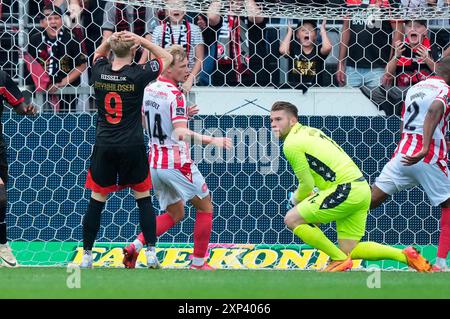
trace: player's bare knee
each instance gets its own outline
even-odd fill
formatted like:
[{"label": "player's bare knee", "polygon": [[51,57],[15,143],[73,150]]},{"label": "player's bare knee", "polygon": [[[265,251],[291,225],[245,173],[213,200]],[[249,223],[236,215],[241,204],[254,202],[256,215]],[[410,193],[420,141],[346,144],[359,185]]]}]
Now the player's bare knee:
[{"label": "player's bare knee", "polygon": [[194,197],[191,201],[193,205],[196,209],[197,211],[206,212],[211,212],[212,214],[213,208],[213,207],[210,195],[207,196],[203,198],[200,198],[197,196]]},{"label": "player's bare knee", "polygon": [[96,200],[97,201],[102,202],[106,202],[108,195],[106,194],[96,193],[98,192],[92,192],[91,197],[92,198]]},{"label": "player's bare knee", "polygon": [[185,214],[184,203],[180,201],[179,202],[169,205],[166,209],[167,213],[171,216],[175,224],[176,223],[177,223],[184,219]]},{"label": "player's bare knee", "polygon": [[150,192],[148,191],[140,192],[133,190],[135,199],[137,200],[142,198],[149,197],[150,197]]},{"label": "player's bare knee", "polygon": [[382,204],[386,199],[388,196],[389,195],[385,193],[375,185],[372,185],[371,190],[371,198],[370,209],[372,209],[376,208]]}]

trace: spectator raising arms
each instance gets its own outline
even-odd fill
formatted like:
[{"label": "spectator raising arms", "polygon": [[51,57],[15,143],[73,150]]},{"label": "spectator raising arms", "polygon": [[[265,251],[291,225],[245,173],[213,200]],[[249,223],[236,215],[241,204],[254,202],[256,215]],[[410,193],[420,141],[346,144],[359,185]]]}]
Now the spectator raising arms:
[{"label": "spectator raising arms", "polygon": [[320,31],[322,39],[322,44],[317,44],[317,25],[315,20],[305,20],[297,26],[295,33],[289,24],[288,31],[280,46],[279,50],[281,54],[289,58],[290,62],[290,71],[288,76],[289,86],[297,88],[304,88],[319,84],[322,85],[321,74],[324,69],[324,62],[326,58],[332,50],[332,45],[328,37],[326,30],[326,20],[323,20]]},{"label": "spectator raising arms", "polygon": [[396,41],[395,46],[395,54],[389,62],[386,69],[387,76],[395,77],[395,84],[402,87],[408,87],[426,79],[435,69],[435,60],[438,59],[441,53],[436,47],[432,47],[431,42],[428,36],[427,22],[423,20],[410,21],[405,22],[405,33],[406,37],[404,41]]},{"label": "spectator raising arms", "polygon": [[[395,53],[387,65],[384,77],[383,86],[378,87],[372,91],[371,99],[379,109],[385,111],[386,115],[396,114],[400,117],[402,104],[407,91],[411,86],[428,78],[435,70],[435,62],[440,58],[442,53],[438,46],[432,45],[428,33],[427,24],[425,20],[405,21],[405,34],[406,36],[404,41],[396,41],[395,46]],[[363,89],[364,93],[368,96],[371,95]],[[395,85],[391,86],[392,82]]]}]

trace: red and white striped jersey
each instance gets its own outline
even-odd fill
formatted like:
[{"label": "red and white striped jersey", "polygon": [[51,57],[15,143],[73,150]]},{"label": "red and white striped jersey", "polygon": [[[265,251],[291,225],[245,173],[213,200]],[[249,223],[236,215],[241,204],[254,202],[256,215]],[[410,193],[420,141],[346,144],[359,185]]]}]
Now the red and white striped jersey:
[{"label": "red and white striped jersey", "polygon": [[174,82],[160,77],[157,81],[149,85],[145,88],[143,102],[143,108],[146,118],[150,137],[149,144],[150,153],[149,158],[150,166],[154,168],[169,169],[180,169],[184,164],[192,162],[190,155],[189,144],[174,137],[173,134],[174,129],[173,124],[175,123],[188,121],[188,115],[186,102],[184,94],[178,88]]},{"label": "red and white striped jersey", "polygon": [[422,161],[432,164],[437,163],[446,172],[447,160],[447,149],[445,137],[448,119],[450,112],[450,88],[441,77],[431,77],[426,80],[417,83],[408,90],[403,107],[402,113],[403,129],[401,139],[395,151],[393,157],[399,153],[410,156],[420,151],[422,146],[424,122],[428,109],[435,100],[441,101],[444,109],[444,113],[433,134],[429,153]]}]

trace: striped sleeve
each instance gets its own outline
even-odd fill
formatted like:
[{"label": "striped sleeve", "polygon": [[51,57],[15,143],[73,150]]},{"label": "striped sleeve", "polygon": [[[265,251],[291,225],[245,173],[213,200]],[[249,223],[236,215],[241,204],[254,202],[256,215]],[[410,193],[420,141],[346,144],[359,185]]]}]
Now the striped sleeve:
[{"label": "striped sleeve", "polygon": [[441,101],[444,105],[444,111],[445,113],[450,106],[450,91],[448,86],[446,86],[446,87],[442,89],[435,99],[436,100]]}]

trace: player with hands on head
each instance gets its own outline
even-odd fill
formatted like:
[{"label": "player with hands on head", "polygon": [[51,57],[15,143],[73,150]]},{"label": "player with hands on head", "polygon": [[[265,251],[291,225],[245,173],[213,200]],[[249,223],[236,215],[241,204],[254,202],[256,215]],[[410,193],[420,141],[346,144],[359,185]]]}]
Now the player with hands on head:
[{"label": "player with hands on head", "polygon": [[[87,268],[92,268],[93,264],[92,250],[96,236],[100,228],[101,214],[104,207],[109,193],[129,187],[133,190],[139,211],[139,222],[147,243],[146,257],[148,268],[158,268],[155,248],[156,240],[155,216],[150,195],[151,183],[146,151],[142,122],[142,101],[145,87],[159,76],[172,62],[172,56],[163,49],[147,40],[130,32],[124,31],[114,33],[96,49],[91,80],[94,87],[96,104],[98,112],[95,143],[90,161],[90,167],[88,172],[85,187],[92,190],[91,198],[86,213],[83,218],[83,247],[84,251],[81,266]],[[135,54],[139,45],[150,51],[157,58],[142,65],[134,63]],[[107,58],[111,49],[114,54],[114,59],[111,64]]]},{"label": "player with hands on head", "polygon": [[[189,143],[210,144],[221,148],[228,149],[232,146],[230,138],[202,135],[193,131],[188,128],[188,122],[189,114],[193,115],[198,111],[196,106],[187,107],[185,97],[178,85],[185,79],[188,62],[185,50],[180,45],[173,45],[167,49],[173,57],[173,62],[157,81],[146,88],[144,98],[144,108],[150,140],[150,153],[149,157],[153,188],[161,209],[165,212],[156,218],[156,235],[160,236],[184,218],[186,202],[190,201],[196,209],[196,215],[194,229],[194,248],[191,269],[208,270],[215,270],[205,260],[212,229],[213,209],[210,193],[204,178],[191,158],[189,148]],[[126,268],[135,268],[136,261],[140,251],[146,242],[142,232],[132,244],[124,248],[124,257],[123,262]]]}]

